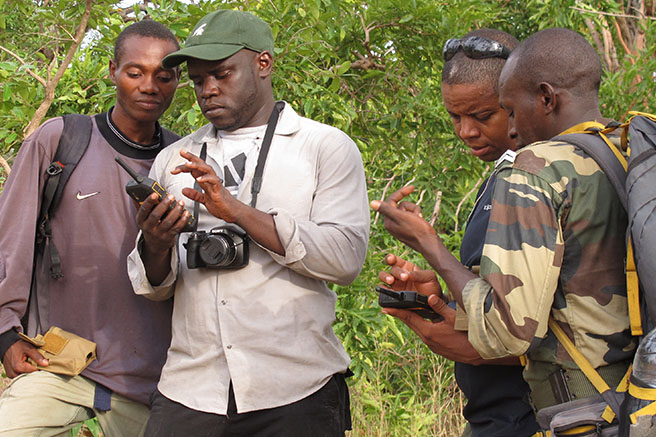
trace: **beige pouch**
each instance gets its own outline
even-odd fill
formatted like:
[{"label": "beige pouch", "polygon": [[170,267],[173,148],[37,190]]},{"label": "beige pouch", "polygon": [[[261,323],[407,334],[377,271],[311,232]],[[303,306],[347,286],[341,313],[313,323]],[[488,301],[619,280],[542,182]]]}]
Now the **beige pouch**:
[{"label": "beige pouch", "polygon": [[96,344],[90,341],[76,335],[53,326],[43,335],[39,334],[35,338],[31,338],[22,333],[18,333],[21,339],[37,347],[39,351],[45,358],[49,360],[49,365],[44,367],[36,365],[36,363],[30,360],[38,369],[48,371],[53,373],[74,376],[80,374],[96,357]]}]

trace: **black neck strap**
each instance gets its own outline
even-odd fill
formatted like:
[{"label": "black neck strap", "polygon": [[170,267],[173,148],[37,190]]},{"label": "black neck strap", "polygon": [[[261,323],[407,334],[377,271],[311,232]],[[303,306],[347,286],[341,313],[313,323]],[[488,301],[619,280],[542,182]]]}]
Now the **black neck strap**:
[{"label": "black neck strap", "polygon": [[251,186],[251,207],[255,208],[257,197],[260,191],[262,183],[262,177],[265,164],[276,126],[279,119],[279,115],[284,106],[284,102],[278,100],[275,104],[268,121],[267,127],[260,151],[257,164]]},{"label": "black neck strap", "polygon": [[[262,179],[265,164],[277,123],[278,123],[280,113],[284,107],[284,102],[278,100],[275,104],[267,124],[267,128],[265,133],[259,154],[257,164],[251,186],[251,201],[250,206],[254,208],[256,204],[258,195],[262,185]],[[196,200],[194,203],[194,217],[196,217],[196,225],[193,231],[196,231],[199,215],[199,204]],[[200,159],[205,161],[207,152],[207,146],[205,142],[201,148]],[[194,185],[194,189],[198,190],[201,188],[197,182]]]}]

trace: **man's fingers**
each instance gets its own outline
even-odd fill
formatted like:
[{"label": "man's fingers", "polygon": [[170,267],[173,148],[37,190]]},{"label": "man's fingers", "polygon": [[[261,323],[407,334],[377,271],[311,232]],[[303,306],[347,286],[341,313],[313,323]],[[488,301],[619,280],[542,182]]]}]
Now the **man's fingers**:
[{"label": "man's fingers", "polygon": [[427,283],[434,282],[437,284],[437,288],[441,290],[441,289],[437,280],[435,272],[431,270],[424,270],[418,269],[407,273],[408,275],[407,277],[408,279],[418,283]]},{"label": "man's fingers", "polygon": [[11,372],[8,367],[6,371],[8,377],[13,378],[19,375],[25,373],[31,373],[38,370],[35,366],[26,361],[23,361],[12,367]]},{"label": "man's fingers", "polygon": [[388,265],[392,266],[395,265],[400,258],[393,254],[387,254],[385,257],[385,261]]},{"label": "man's fingers", "polygon": [[203,162],[199,157],[192,153],[186,150],[181,150],[179,155],[191,162]]},{"label": "man's fingers", "polygon": [[422,317],[413,312],[412,311],[394,308],[385,308],[381,311],[384,313],[395,317],[399,319],[409,327],[423,339],[424,336],[423,331],[423,325],[431,322],[428,322]]},{"label": "man's fingers", "polygon": [[386,202],[392,202],[397,203],[410,194],[414,191],[414,186],[410,185],[408,185],[396,191],[389,196],[386,200]]},{"label": "man's fingers", "polygon": [[385,271],[381,271],[378,275],[379,280],[389,285],[393,285],[395,281],[395,278],[389,273]]},{"label": "man's fingers", "polygon": [[186,197],[193,201],[201,203],[205,202],[204,194],[200,192],[197,190],[190,188],[183,188],[182,190],[182,194]]},{"label": "man's fingers", "polygon": [[390,268],[389,273],[394,277],[404,282],[408,281],[411,278],[408,271],[405,269],[397,265]]},{"label": "man's fingers", "polygon": [[40,366],[48,366],[49,364],[48,360],[39,353],[37,349],[28,349],[25,354]]},{"label": "man's fingers", "polygon": [[383,202],[376,200],[371,202],[372,208],[382,215],[387,219],[391,219],[394,221],[399,212],[395,205],[387,201]]},{"label": "man's fingers", "polygon": [[402,201],[398,206],[398,208],[417,215],[420,217],[423,217],[421,207],[420,207],[414,203],[406,201]]}]

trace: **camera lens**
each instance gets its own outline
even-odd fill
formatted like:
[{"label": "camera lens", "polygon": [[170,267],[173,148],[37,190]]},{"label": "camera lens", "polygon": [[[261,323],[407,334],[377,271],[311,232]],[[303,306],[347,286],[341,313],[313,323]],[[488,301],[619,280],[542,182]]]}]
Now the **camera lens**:
[{"label": "camera lens", "polygon": [[201,242],[199,249],[199,254],[202,261],[208,266],[228,266],[233,262],[236,256],[236,248],[234,243],[229,236],[222,234],[214,234],[209,236]]}]

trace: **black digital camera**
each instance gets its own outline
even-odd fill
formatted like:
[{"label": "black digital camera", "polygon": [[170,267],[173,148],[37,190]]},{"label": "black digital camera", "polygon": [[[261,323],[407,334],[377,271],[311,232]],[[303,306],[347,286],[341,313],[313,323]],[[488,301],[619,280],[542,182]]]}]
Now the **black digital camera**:
[{"label": "black digital camera", "polygon": [[246,232],[238,226],[233,224],[228,224],[211,229],[209,232],[203,231],[192,232],[188,240],[184,245],[187,251],[187,266],[191,269],[204,268],[227,269],[238,269],[248,265],[249,259],[249,247],[248,242],[249,238]]}]

